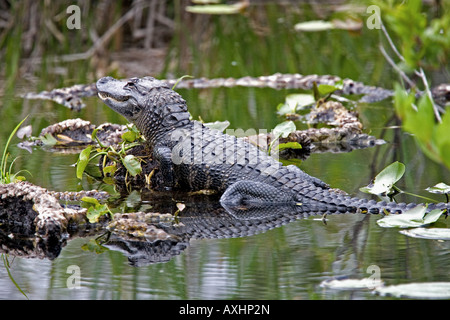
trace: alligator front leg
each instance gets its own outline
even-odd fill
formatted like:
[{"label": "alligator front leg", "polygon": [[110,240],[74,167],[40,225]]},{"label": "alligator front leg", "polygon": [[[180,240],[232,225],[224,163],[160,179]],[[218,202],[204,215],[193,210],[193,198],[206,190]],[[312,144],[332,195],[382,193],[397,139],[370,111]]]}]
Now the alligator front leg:
[{"label": "alligator front leg", "polygon": [[174,171],[172,157],[172,152],[170,148],[166,146],[155,146],[153,153],[154,159],[158,161],[160,170],[163,176],[163,181],[162,188],[169,192],[174,186]]},{"label": "alligator front leg", "polygon": [[292,204],[296,202],[293,194],[290,193],[284,190],[265,183],[257,182],[249,180],[242,180],[234,183],[226,189],[221,197],[220,202],[223,204],[235,205],[258,204],[273,204],[277,203]]}]

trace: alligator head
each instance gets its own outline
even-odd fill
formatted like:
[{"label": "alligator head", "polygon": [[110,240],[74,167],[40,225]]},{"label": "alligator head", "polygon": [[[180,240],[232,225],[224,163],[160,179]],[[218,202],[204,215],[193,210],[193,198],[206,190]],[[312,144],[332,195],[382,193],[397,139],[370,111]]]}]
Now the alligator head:
[{"label": "alligator head", "polygon": [[98,95],[103,102],[112,109],[127,118],[130,122],[134,122],[139,116],[146,104],[147,96],[150,91],[155,88],[161,87],[170,88],[163,82],[150,77],[138,78],[131,78],[127,80],[117,80],[111,77],[103,77],[97,81],[96,86],[98,91]]},{"label": "alligator head", "polygon": [[117,80],[111,77],[103,77],[97,81],[96,85],[99,98],[109,107],[123,116],[136,125],[146,138],[150,140],[176,127],[185,124],[185,120],[189,118],[185,101],[164,82],[151,77],[135,78],[131,78],[127,80]]}]

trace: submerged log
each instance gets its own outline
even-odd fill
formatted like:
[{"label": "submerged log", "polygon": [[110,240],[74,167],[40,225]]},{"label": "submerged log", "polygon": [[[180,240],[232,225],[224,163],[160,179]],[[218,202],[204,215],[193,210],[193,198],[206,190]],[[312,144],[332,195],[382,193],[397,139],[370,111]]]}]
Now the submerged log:
[{"label": "submerged log", "polygon": [[94,229],[94,225],[90,224],[86,216],[87,210],[77,205],[61,205],[59,200],[69,201],[74,200],[79,200],[84,196],[95,196],[99,198],[107,196],[107,193],[95,191],[71,192],[53,192],[28,182],[19,182],[0,185],[0,236],[2,240],[1,253],[9,253],[21,256],[47,258],[53,259],[58,255],[63,245],[70,235],[88,229]]},{"label": "submerged log", "polygon": [[[373,86],[369,86],[351,79],[343,79],[337,76],[331,75],[316,75],[286,74],[276,73],[272,75],[256,77],[228,78],[221,78],[209,79],[205,78],[189,79],[184,79],[177,84],[178,80],[176,79],[164,79],[171,87],[177,83],[176,89],[199,89],[223,87],[250,87],[280,89],[294,89],[309,90],[313,88],[313,84],[335,85],[342,80],[342,89],[336,92],[336,94],[352,95],[361,95],[360,101],[368,103],[380,101],[393,96],[393,90]],[[22,96],[24,99],[41,99],[54,101],[73,110],[79,111],[85,106],[81,98],[94,96],[98,93],[94,82],[93,84],[80,84],[70,87],[54,89],[50,91],[45,91],[38,93],[28,93]],[[450,86],[447,84],[441,84],[432,90],[432,94],[437,103],[443,106],[450,101]]]}]

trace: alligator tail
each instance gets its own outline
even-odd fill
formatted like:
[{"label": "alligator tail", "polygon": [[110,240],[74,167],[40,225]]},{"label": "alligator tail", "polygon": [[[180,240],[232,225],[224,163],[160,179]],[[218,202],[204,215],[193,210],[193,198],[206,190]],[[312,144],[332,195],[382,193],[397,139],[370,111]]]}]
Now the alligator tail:
[{"label": "alligator tail", "polygon": [[379,201],[362,198],[350,197],[341,190],[331,189],[311,183],[305,183],[301,186],[297,185],[292,189],[287,189],[279,188],[259,182],[244,180],[235,183],[228,187],[222,195],[220,200],[222,205],[238,207],[271,206],[289,206],[297,208],[299,212],[329,213],[327,214],[340,213],[384,214],[400,214],[412,209],[420,205],[427,207],[427,212],[435,209],[446,210],[450,209],[450,203],[434,203],[428,204],[402,203]]},{"label": "alligator tail", "polygon": [[374,214],[400,214],[419,206],[423,206],[427,208],[427,212],[436,209],[449,211],[450,207],[450,203],[431,203],[427,204],[421,203],[402,203],[379,201],[362,198],[351,197],[342,193],[340,190],[324,189],[316,188],[319,189],[317,196],[303,196],[299,197],[297,205],[304,206],[310,210],[321,211],[332,213],[351,213]]}]

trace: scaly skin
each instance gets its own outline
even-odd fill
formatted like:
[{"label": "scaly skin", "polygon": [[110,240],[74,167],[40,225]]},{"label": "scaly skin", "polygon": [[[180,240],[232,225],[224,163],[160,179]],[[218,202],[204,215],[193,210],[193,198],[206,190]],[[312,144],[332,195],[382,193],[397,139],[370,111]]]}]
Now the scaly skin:
[{"label": "scaly skin", "polygon": [[[166,189],[179,188],[183,190],[192,190],[211,189],[222,192],[221,203],[225,206],[239,206],[245,204],[274,204],[279,203],[306,206],[310,209],[325,212],[349,212],[378,213],[384,211],[400,213],[413,207],[417,204],[401,204],[378,202],[371,200],[352,198],[330,188],[324,182],[305,173],[295,166],[285,166],[259,149],[243,140],[206,127],[197,121],[191,121],[185,100],[177,93],[172,90],[163,82],[150,77],[118,80],[108,76],[97,81],[98,95],[105,104],[135,124],[145,137],[153,151],[153,157],[160,163],[160,169],[166,178],[165,185]],[[446,208],[444,203],[430,207]]]}]

